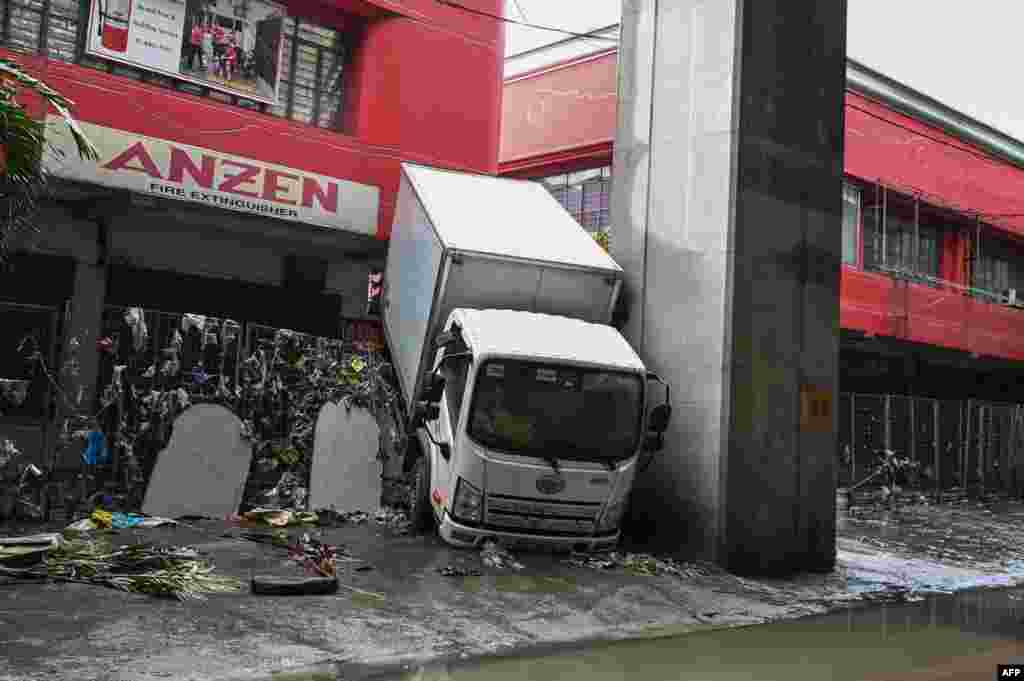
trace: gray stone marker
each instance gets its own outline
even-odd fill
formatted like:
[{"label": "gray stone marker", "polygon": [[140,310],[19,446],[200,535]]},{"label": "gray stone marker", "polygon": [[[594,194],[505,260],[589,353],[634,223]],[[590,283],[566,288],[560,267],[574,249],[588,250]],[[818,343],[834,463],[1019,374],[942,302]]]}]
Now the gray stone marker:
[{"label": "gray stone marker", "polygon": [[236,512],[241,501],[252,457],[251,445],[241,437],[242,422],[224,406],[201,404],[189,408],[176,419],[168,448],[160,452],[150,479],[142,510],[145,514],[173,518],[189,514],[221,519]]},{"label": "gray stone marker", "polygon": [[349,412],[341,404],[327,404],[322,407],[317,420],[314,439],[314,453],[310,476],[309,509],[316,510],[333,507],[340,512],[360,510],[374,512],[381,505],[381,466],[376,457],[379,445],[379,429],[373,417],[368,411],[354,406]]},{"label": "gray stone marker", "polygon": [[835,558],[835,442],[845,67],[845,1],[737,0],[624,1],[619,60],[618,130],[614,146],[611,249],[627,273],[625,333],[649,367],[671,383],[674,413],[664,448],[648,471],[638,477],[629,527],[636,536],[679,553],[707,557],[736,572],[765,573],[832,568]]}]

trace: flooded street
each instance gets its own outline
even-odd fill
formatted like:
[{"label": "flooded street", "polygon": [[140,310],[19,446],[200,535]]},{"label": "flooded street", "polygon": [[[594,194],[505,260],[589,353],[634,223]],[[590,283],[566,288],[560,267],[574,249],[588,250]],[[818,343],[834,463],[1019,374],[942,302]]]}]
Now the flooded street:
[{"label": "flooded street", "polygon": [[770,624],[688,634],[671,637],[569,648],[544,656],[494,658],[467,664],[428,666],[387,678],[404,681],[497,681],[527,679],[534,681],[596,681],[628,678],[634,681],[701,681],[750,679],[760,681],[886,681],[922,681],[936,679],[994,679],[997,665],[1024,659],[1024,589],[975,591],[954,596],[931,596],[918,603],[850,608],[844,612]]},{"label": "flooded street", "polygon": [[1017,585],[1024,577],[1024,507],[1018,502],[998,500],[984,502],[961,500],[939,504],[929,502],[897,504],[892,510],[880,505],[856,506],[837,514],[838,554],[840,565],[846,569],[848,589],[853,592],[870,592],[882,587],[900,586],[914,592],[951,592],[961,589]]},{"label": "flooded street", "polygon": [[[704,563],[629,553],[633,548],[585,557],[454,549],[433,536],[410,534],[376,522],[288,530],[294,535],[316,531],[347,558],[338,594],[281,598],[251,593],[214,594],[204,603],[182,603],[83,584],[0,582],[0,681],[102,680],[107,681],[247,681],[269,679],[275,681],[505,679],[759,679],[991,679],[996,665],[1024,655],[1024,525],[1022,502],[860,505],[838,514],[837,568],[829,574],[802,574],[784,578],[743,578]],[[192,547],[215,565],[218,573],[248,581],[252,574],[279,576],[302,574],[274,542],[240,538],[240,530],[223,521],[206,522],[117,532],[105,538],[117,544],[145,542]],[[41,529],[7,528],[12,535]]]}]

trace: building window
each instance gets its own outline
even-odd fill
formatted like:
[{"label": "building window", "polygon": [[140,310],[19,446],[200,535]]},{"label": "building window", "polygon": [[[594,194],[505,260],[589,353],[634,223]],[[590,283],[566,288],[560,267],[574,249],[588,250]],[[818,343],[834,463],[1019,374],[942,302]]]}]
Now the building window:
[{"label": "building window", "polygon": [[2,27],[0,31],[3,46],[14,50],[44,55],[54,59],[70,62],[75,61],[78,53],[80,6],[79,0],[0,0],[2,11]]},{"label": "building window", "polygon": [[844,185],[843,190],[842,252],[842,263],[852,265],[856,265],[858,261],[858,234],[860,225],[861,203],[861,192],[858,187],[851,185]]},{"label": "building window", "polygon": [[[324,27],[302,19],[286,18],[283,23],[278,106],[269,106],[234,95],[208,89],[186,80],[178,80],[126,65],[112,63],[95,56],[84,56],[84,27],[87,23],[89,0],[0,0],[2,23],[0,27],[0,45],[10,49],[37,54],[68,62],[81,61],[85,64],[202,96],[207,96],[251,109],[261,109],[278,116],[328,129],[340,129],[343,100],[343,81],[347,52],[346,34],[337,29]],[[240,21],[217,14],[217,22],[226,28],[237,29]]]},{"label": "building window", "polygon": [[920,206],[915,206],[914,200],[883,193],[881,198],[864,207],[864,268],[917,274],[937,279],[941,276],[941,246],[942,228],[933,222],[920,220]]},{"label": "building window", "polygon": [[588,231],[594,232],[607,230],[610,224],[611,166],[605,166],[577,172],[544,177],[539,179],[571,215]]},{"label": "building window", "polygon": [[340,127],[340,116],[342,105],[343,72],[346,61],[345,41],[340,31],[315,25],[306,21],[286,18],[283,29],[282,72],[279,88],[280,105],[272,108],[271,112],[277,115],[320,127],[335,129]]},{"label": "building window", "polygon": [[983,236],[977,265],[973,280],[973,287],[1002,296],[1010,296],[1010,291],[1015,291],[1015,297],[1019,299],[1024,298],[1024,254],[1019,246],[1005,239],[987,238]]}]

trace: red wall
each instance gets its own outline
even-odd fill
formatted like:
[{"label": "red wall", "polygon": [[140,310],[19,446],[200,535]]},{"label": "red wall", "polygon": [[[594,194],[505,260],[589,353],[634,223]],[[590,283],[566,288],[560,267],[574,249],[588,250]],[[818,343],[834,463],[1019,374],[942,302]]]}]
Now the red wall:
[{"label": "red wall", "polygon": [[[845,173],[870,182],[878,181],[936,205],[990,214],[1020,213],[1020,218],[982,218],[1008,232],[1024,236],[1024,169],[999,161],[949,135],[852,93],[847,93]],[[612,51],[576,62],[559,65],[506,81],[500,159],[501,174],[525,177],[557,173],[583,165],[598,165],[610,162],[615,131],[616,53]],[[892,278],[843,266],[841,284],[841,327],[992,356],[1024,360],[1024,310],[989,304],[965,296],[952,289],[939,290],[916,284],[896,283]],[[953,237],[944,246],[943,277],[956,281],[955,260],[964,243]]]},{"label": "red wall", "polygon": [[502,132],[500,154],[502,173],[509,174],[521,169],[535,169],[539,164],[552,172],[560,172],[551,166],[598,159],[610,159],[616,124],[617,73],[616,68],[616,53],[612,51],[577,62],[551,68],[534,75],[510,80],[506,83],[502,103]]},{"label": "red wall", "polygon": [[[1014,234],[1024,237],[1024,170],[994,158],[954,137],[894,111],[854,93],[848,93],[846,112],[846,151],[845,166],[847,174],[873,181],[877,180],[910,194],[917,192],[927,202],[973,213],[982,213],[985,221],[994,223]],[[999,218],[995,215],[1017,214],[1022,217]]]},{"label": "red wall", "polygon": [[841,313],[841,327],[855,329],[880,336],[887,336],[924,344],[958,349],[986,356],[1024,360],[1024,311],[999,305],[988,304],[950,289],[935,289],[927,286],[895,280],[885,275],[857,270],[844,266],[842,274]]},{"label": "red wall", "polygon": [[[48,83],[74,101],[78,118],[96,124],[197,146],[381,187],[378,239],[389,238],[400,174],[401,160],[480,172],[496,172],[497,164],[504,29],[498,22],[426,0],[335,0],[328,4],[300,0],[288,4],[292,14],[340,27],[359,36],[349,75],[347,134],[320,129],[86,68],[36,57],[25,58],[0,49],[0,56],[17,58]],[[501,11],[502,0],[462,0],[465,5],[494,13]],[[342,25],[339,10],[356,14],[361,19]]]}]

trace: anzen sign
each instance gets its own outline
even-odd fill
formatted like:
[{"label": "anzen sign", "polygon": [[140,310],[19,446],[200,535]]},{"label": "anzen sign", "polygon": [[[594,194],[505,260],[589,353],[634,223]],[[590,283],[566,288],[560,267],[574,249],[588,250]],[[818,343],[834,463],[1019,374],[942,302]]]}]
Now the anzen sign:
[{"label": "anzen sign", "polygon": [[97,162],[81,160],[64,125],[50,117],[47,137],[64,156],[48,152],[46,166],[51,174],[60,177],[243,212],[372,235],[377,234],[379,195],[377,187],[225,154],[215,151],[86,123],[82,123],[85,132],[98,149],[100,157]]}]

